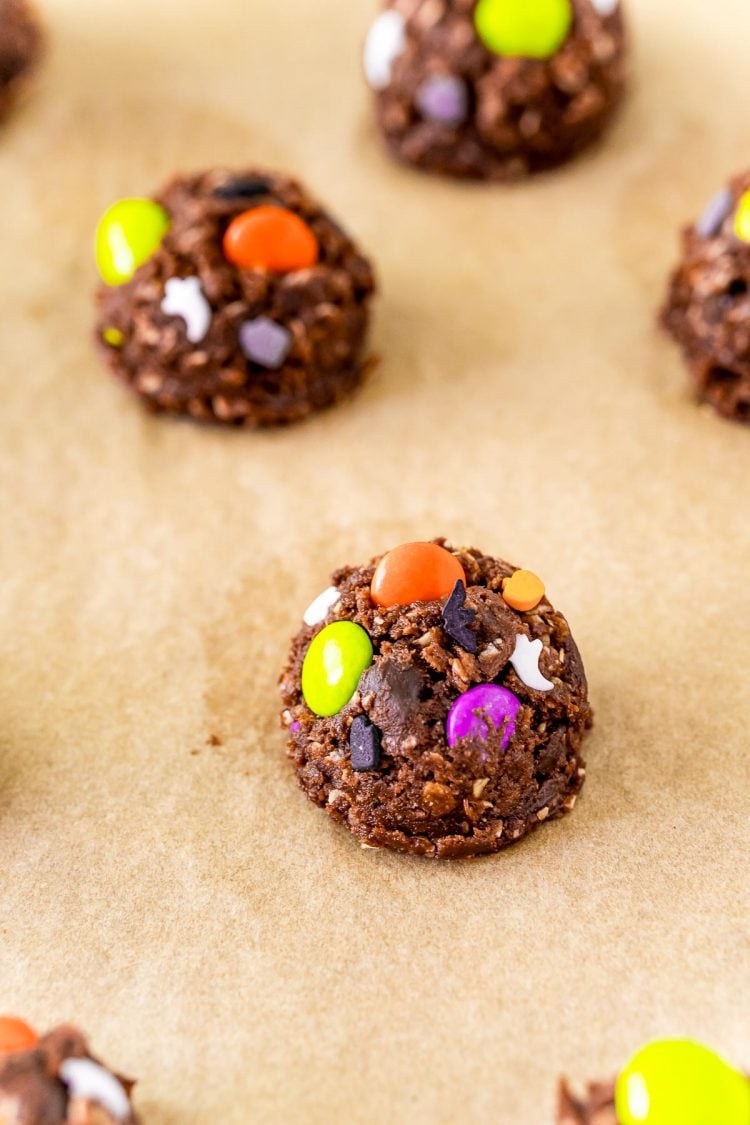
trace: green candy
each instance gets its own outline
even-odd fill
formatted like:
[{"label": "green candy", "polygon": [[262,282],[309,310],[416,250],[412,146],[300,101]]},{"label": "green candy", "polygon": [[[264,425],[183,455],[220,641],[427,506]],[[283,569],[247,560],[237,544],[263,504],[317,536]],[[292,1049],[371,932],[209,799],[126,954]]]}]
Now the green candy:
[{"label": "green candy", "polygon": [[548,58],[557,52],[567,37],[573,23],[573,12],[571,0],[479,0],[475,13],[475,24],[478,36],[490,51],[503,56],[542,59]]},{"label": "green candy", "polygon": [[305,656],[302,669],[302,691],[308,707],[318,716],[332,716],[341,711],[356,692],[361,675],[373,661],[373,647],[369,636],[365,630],[353,622],[339,621],[326,626],[312,641]]},{"label": "green candy", "polygon": [[742,1125],[750,1125],[750,1082],[711,1050],[689,1040],[665,1040],[651,1043],[637,1053],[619,1076],[616,1087],[616,1112],[619,1125]]},{"label": "green candy", "polygon": [[98,224],[95,240],[95,254],[97,267],[104,282],[111,286],[122,285],[131,279],[139,267],[145,263],[158,248],[171,224],[168,214],[159,204],[147,199],[126,199],[116,203],[108,209]]}]

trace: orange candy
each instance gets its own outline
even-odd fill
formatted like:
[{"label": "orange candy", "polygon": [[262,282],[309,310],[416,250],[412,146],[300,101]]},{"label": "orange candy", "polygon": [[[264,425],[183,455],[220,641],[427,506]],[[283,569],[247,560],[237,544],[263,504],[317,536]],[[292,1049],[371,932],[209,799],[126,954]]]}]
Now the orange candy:
[{"label": "orange candy", "polygon": [[37,1045],[39,1038],[35,1031],[22,1020],[16,1017],[6,1016],[0,1018],[0,1056],[17,1053],[31,1049]]},{"label": "orange candy", "polygon": [[269,205],[262,205],[244,212],[232,220],[224,235],[223,246],[225,257],[236,266],[246,269],[265,269],[273,272],[284,273],[310,268],[317,263],[319,254],[318,243],[310,227],[297,215],[289,210]]},{"label": "orange candy", "polygon": [[525,612],[535,609],[545,595],[545,585],[533,572],[526,570],[517,570],[510,578],[506,578],[503,583],[503,598],[510,607],[521,612]]},{"label": "orange candy", "polygon": [[414,601],[434,601],[450,595],[458,581],[466,582],[465,574],[460,563],[450,552],[435,544],[424,542],[403,544],[383,556],[376,569],[371,583],[371,595],[374,602],[383,607],[408,604]]}]

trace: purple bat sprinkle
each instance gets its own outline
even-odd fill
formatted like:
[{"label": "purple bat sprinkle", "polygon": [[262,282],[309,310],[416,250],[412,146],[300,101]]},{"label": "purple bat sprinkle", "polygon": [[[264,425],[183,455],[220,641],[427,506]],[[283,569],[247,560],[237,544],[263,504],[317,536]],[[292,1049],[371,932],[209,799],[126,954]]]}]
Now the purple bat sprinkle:
[{"label": "purple bat sprinkle", "polygon": [[733,194],[729,188],[724,188],[712,198],[695,226],[696,233],[702,238],[712,238],[719,234],[720,230],[731,211],[734,203]]},{"label": "purple bat sprinkle", "polygon": [[295,732],[301,729],[301,722],[297,721],[296,721],[291,724],[290,731]]},{"label": "purple bat sprinkle", "polygon": [[466,119],[468,108],[468,96],[465,82],[454,76],[444,75],[429,77],[420,87],[416,96],[416,103],[425,119],[438,123],[455,126],[460,124]]},{"label": "purple bat sprinkle", "polygon": [[240,345],[247,358],[265,368],[275,370],[282,366],[291,348],[292,336],[288,330],[266,317],[262,316],[243,323],[239,330]]}]

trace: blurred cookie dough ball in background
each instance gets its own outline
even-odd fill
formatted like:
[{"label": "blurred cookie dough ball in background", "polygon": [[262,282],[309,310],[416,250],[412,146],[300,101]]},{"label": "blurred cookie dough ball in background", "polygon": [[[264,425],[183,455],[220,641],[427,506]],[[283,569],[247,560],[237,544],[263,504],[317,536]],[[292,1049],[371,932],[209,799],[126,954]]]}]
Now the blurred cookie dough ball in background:
[{"label": "blurred cookie dough ball in background", "polygon": [[389,150],[399,160],[430,172],[497,181],[512,180],[563,164],[598,139],[609,124],[623,96],[628,45],[620,0],[390,0],[371,27],[363,50],[365,76],[374,94],[377,121]]}]

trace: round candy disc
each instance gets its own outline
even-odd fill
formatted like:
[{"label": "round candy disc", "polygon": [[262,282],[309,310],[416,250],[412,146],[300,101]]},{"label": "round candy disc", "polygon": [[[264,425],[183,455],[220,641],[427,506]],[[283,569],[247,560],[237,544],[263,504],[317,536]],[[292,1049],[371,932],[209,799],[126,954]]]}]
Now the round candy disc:
[{"label": "round candy disc", "polygon": [[314,638],[308,649],[303,663],[301,681],[304,698],[311,711],[320,716],[332,716],[341,711],[356,692],[361,675],[373,661],[373,647],[369,636],[365,630],[353,622],[339,621],[327,626]]},{"label": "round candy disc", "polygon": [[475,13],[475,24],[478,36],[489,50],[501,56],[545,59],[556,53],[567,37],[573,22],[573,10],[570,0],[479,0]]},{"label": "round candy disc", "polygon": [[745,242],[750,242],[750,191],[746,191],[741,197],[738,204],[735,216],[735,233],[738,238]]},{"label": "round candy disc", "polygon": [[504,580],[502,593],[503,599],[511,608],[521,612],[527,612],[535,608],[545,595],[545,585],[533,572],[526,570],[517,570],[511,577]]},{"label": "round candy disc", "polygon": [[431,601],[450,596],[458,580],[466,584],[466,578],[462,566],[452,554],[439,545],[425,542],[403,544],[387,553],[377,565],[371,584],[371,595],[374,602],[383,607],[409,604],[415,601]]},{"label": "round candy disc", "polygon": [[307,224],[295,213],[286,209],[269,205],[263,205],[244,212],[233,219],[226,231],[223,243],[224,254],[231,263],[243,269],[264,269],[279,273],[293,272],[314,266],[318,262],[319,248],[315,236]]},{"label": "round candy disc", "polygon": [[451,708],[446,723],[446,732],[449,745],[453,746],[460,739],[467,737],[479,737],[485,740],[490,736],[488,724],[496,730],[503,730],[502,749],[506,750],[515,731],[515,720],[521,705],[517,697],[506,688],[493,684],[482,684],[474,687],[458,697]]},{"label": "round candy disc", "polygon": [[744,1076],[735,1070],[709,1049],[689,1040],[665,1040],[651,1043],[637,1053],[619,1076],[616,1087],[616,1103],[617,1119],[620,1125],[740,1125],[746,1125],[750,1120],[750,1084]]},{"label": "round candy disc", "polygon": [[107,210],[98,225],[95,238],[95,254],[97,267],[103,280],[107,285],[116,286],[126,283],[132,278],[138,268],[144,264],[158,248],[170,226],[170,220],[166,210],[149,199],[126,199],[116,203]]},{"label": "round candy disc", "polygon": [[38,1042],[38,1037],[35,1031],[24,1021],[16,1017],[6,1016],[0,1018],[0,1057],[34,1048]]}]

